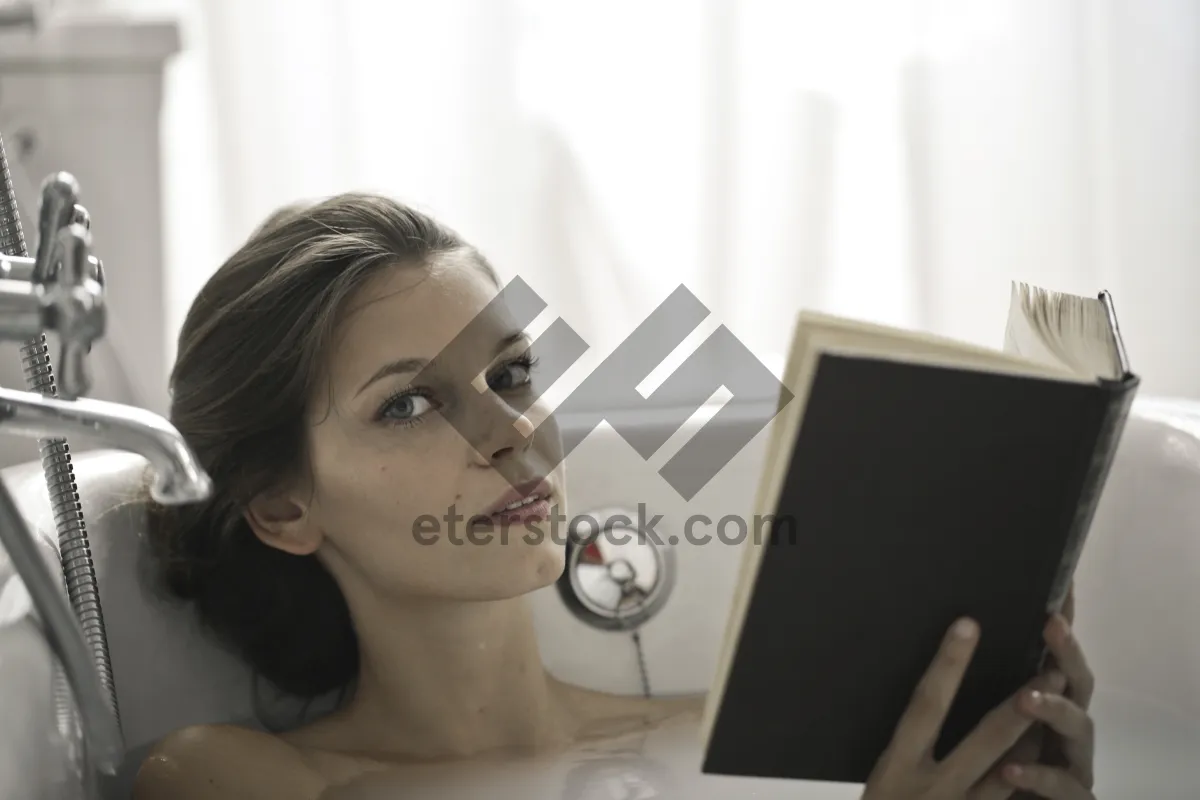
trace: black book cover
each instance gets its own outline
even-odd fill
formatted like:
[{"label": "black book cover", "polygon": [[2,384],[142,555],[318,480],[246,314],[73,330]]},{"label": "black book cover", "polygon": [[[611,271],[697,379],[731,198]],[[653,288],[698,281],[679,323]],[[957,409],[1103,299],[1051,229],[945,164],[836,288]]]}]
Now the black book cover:
[{"label": "black book cover", "polygon": [[775,520],[732,652],[729,670],[701,768],[705,773],[864,783],[954,618],[967,614],[980,622],[982,635],[934,755],[943,756],[986,714],[1035,675],[1044,657],[1043,626],[1066,592],[1137,387],[1138,378],[1082,383],[870,358],[824,354],[820,358],[775,508]]}]

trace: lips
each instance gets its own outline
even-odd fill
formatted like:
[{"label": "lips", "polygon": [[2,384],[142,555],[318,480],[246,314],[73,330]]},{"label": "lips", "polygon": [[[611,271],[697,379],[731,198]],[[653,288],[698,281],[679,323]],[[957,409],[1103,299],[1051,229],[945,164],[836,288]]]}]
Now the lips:
[{"label": "lips", "polygon": [[507,492],[474,519],[480,522],[521,522],[532,519],[544,519],[549,515],[550,501],[553,495],[553,485],[548,479],[543,478],[522,483]]}]

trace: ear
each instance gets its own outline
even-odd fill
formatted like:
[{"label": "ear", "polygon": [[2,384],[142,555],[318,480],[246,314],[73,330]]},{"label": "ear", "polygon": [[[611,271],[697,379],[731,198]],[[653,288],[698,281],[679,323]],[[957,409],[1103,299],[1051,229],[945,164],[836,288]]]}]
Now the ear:
[{"label": "ear", "polygon": [[318,528],[313,524],[306,505],[295,497],[294,492],[278,489],[261,493],[252,500],[243,512],[243,516],[257,537],[265,544],[295,555],[309,555],[317,550],[323,538]]}]

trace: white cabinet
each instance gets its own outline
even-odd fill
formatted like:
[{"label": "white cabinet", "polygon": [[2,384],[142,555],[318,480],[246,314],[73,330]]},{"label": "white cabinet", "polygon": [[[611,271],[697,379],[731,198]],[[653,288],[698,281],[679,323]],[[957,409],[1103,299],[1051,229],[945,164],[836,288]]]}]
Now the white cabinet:
[{"label": "white cabinet", "polygon": [[[82,202],[91,214],[94,252],[106,265],[108,314],[106,338],[93,349],[91,363],[94,385],[91,397],[137,405],[165,415],[167,408],[168,347],[165,315],[160,132],[164,64],[181,47],[178,26],[171,22],[63,18],[39,30],[0,28],[0,123],[21,211],[28,248],[35,249],[38,193],[43,178],[57,170],[69,171],[80,181]],[[17,346],[0,343],[0,387],[25,388]],[[0,467],[37,456],[34,443],[0,438]]]}]

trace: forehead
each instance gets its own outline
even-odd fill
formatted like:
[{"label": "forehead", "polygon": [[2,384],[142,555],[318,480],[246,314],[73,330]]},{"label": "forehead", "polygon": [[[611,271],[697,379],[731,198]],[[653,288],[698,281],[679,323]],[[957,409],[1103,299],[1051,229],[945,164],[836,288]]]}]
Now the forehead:
[{"label": "forehead", "polygon": [[497,340],[517,329],[513,316],[503,303],[493,302],[500,290],[482,269],[467,258],[457,257],[429,266],[401,265],[390,267],[374,277],[352,296],[343,312],[333,344],[331,375],[336,384],[354,383],[355,388],[386,363],[407,358],[433,359],[443,353],[470,324],[469,339],[461,342],[471,348],[492,348]]}]

